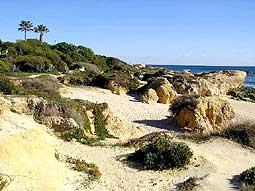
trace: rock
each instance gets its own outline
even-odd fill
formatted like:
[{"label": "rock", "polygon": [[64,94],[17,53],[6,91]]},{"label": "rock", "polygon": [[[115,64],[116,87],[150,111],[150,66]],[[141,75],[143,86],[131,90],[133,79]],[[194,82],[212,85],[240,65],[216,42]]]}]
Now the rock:
[{"label": "rock", "polygon": [[127,94],[128,90],[125,88],[118,85],[115,81],[111,80],[112,81],[109,81],[107,85],[107,89],[111,90],[112,93],[119,95],[123,95]]},{"label": "rock", "polygon": [[140,97],[140,100],[141,102],[150,104],[153,103],[157,103],[159,99],[159,98],[156,91],[155,90],[150,88],[151,89],[147,89],[146,93]]},{"label": "rock", "polygon": [[218,72],[212,72],[200,74],[191,75],[178,73],[178,74],[167,75],[163,76],[163,77],[167,78],[169,82],[173,85],[175,90],[180,94],[199,95],[204,95],[208,96],[217,95],[226,95],[227,92],[231,89],[240,87],[243,84],[246,77],[246,73],[241,71],[222,71]]},{"label": "rock", "polygon": [[173,87],[166,78],[158,77],[160,78],[157,78],[148,84],[148,88],[150,89],[154,89],[156,91],[157,95],[159,98],[158,102],[160,103],[169,104],[167,103],[172,103],[175,98],[176,98],[177,94]]},{"label": "rock", "polygon": [[145,64],[137,64],[133,66],[136,66],[134,67],[138,69],[142,69],[146,68],[146,65]]},{"label": "rock", "polygon": [[188,97],[184,96],[176,99],[170,109],[178,126],[181,128],[188,129],[194,131],[206,133],[214,132],[218,132],[228,127],[235,115],[233,109],[229,103],[225,101],[218,97]]}]

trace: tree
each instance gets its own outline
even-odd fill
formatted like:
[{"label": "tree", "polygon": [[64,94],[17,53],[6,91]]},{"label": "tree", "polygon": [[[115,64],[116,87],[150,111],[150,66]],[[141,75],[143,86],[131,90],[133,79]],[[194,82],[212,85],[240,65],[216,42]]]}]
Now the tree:
[{"label": "tree", "polygon": [[49,32],[49,29],[47,28],[48,27],[42,24],[39,24],[41,25],[37,25],[34,29],[34,32],[39,33],[39,38],[40,42],[43,42],[43,36],[44,34]]},{"label": "tree", "polygon": [[24,30],[24,39],[27,40],[27,32],[29,31],[33,31],[33,25],[31,21],[26,21],[22,20],[20,24],[19,23],[19,27],[18,30],[23,32]]}]

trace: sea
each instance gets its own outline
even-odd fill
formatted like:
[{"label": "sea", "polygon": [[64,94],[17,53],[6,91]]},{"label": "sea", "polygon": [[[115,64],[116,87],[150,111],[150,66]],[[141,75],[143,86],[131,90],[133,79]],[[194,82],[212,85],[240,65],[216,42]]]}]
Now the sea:
[{"label": "sea", "polygon": [[247,72],[247,76],[245,81],[244,86],[251,87],[255,88],[255,66],[207,66],[189,65],[153,65],[151,66],[165,68],[171,70],[182,72],[185,70],[187,70],[193,73],[199,73],[215,71],[228,70],[239,70]]}]

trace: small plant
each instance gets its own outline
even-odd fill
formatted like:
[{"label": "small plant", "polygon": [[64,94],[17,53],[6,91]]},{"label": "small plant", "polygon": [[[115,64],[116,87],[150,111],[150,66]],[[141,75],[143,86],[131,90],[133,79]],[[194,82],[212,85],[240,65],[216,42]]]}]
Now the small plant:
[{"label": "small plant", "polygon": [[65,162],[73,165],[72,168],[74,170],[79,172],[83,172],[88,174],[91,179],[99,179],[101,176],[101,174],[99,170],[98,166],[93,163],[87,163],[86,161],[76,158],[71,157],[69,156],[65,156]]},{"label": "small plant", "polygon": [[248,101],[253,102],[255,102],[255,89],[251,87],[242,87],[240,88],[232,89],[227,92],[228,95],[230,95],[234,98],[238,100]]},{"label": "small plant", "polygon": [[254,189],[255,187],[255,167],[251,167],[253,168],[248,169],[240,174],[240,181],[246,186],[253,186]]},{"label": "small plant", "polygon": [[85,132],[83,131],[86,131],[82,128],[76,128],[76,129],[63,133],[62,138],[68,141],[72,141],[73,139],[80,143],[85,144],[92,144],[97,142],[98,140],[98,139],[86,136]]},{"label": "small plant", "polygon": [[195,177],[191,177],[189,178],[178,186],[176,190],[179,191],[191,191],[195,190],[198,186],[198,183],[197,183],[199,179],[200,178]]},{"label": "small plant", "polygon": [[199,133],[196,133],[192,134],[181,134],[177,136],[181,138],[181,139],[188,140],[192,141],[196,143],[202,143],[208,141],[214,137],[218,135],[216,134],[207,134]]},{"label": "small plant", "polygon": [[148,144],[144,146],[140,149],[133,153],[128,156],[128,161],[134,162],[142,165],[144,169],[157,170],[169,169],[174,168],[182,168],[189,164],[191,158],[193,154],[189,147],[184,143],[172,143],[164,139],[158,139],[156,142]]},{"label": "small plant", "polygon": [[2,92],[4,94],[9,95],[14,93],[15,91],[15,86],[13,82],[12,82],[8,79],[4,77],[0,77],[0,92]]},{"label": "small plant", "polygon": [[222,133],[222,136],[226,138],[237,142],[238,143],[254,148],[255,148],[255,123],[249,122],[243,122],[245,123],[240,123],[231,125],[231,126]]},{"label": "small plant", "polygon": [[4,189],[8,184],[8,181],[4,179],[2,175],[0,175],[0,191]]}]

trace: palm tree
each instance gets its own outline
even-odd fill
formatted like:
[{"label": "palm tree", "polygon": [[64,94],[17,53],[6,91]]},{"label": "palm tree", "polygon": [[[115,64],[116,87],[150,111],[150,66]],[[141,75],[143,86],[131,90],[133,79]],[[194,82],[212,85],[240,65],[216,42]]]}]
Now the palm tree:
[{"label": "palm tree", "polygon": [[19,23],[19,27],[18,30],[23,32],[24,30],[24,38],[26,41],[27,37],[27,33],[28,31],[32,31],[33,29],[33,25],[31,21],[26,21],[22,20],[20,24]]},{"label": "palm tree", "polygon": [[49,31],[49,29],[47,28],[48,27],[42,24],[39,24],[41,25],[37,25],[34,29],[34,33],[35,32],[40,34],[39,39],[42,43],[43,41],[43,37],[44,33],[48,33]]}]

